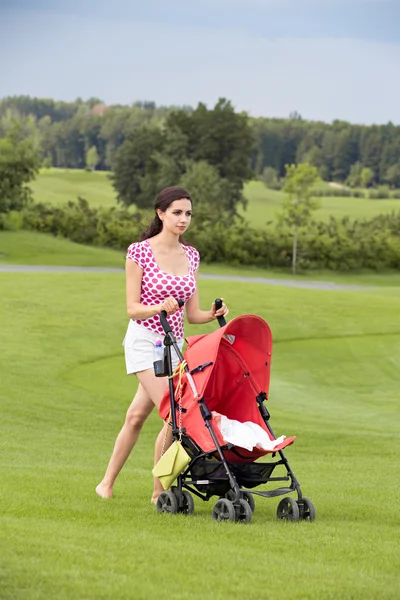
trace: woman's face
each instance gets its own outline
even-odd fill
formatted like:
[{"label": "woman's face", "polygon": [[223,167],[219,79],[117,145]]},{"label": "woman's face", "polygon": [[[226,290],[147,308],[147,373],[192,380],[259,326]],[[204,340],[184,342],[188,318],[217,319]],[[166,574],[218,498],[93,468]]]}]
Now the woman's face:
[{"label": "woman's face", "polygon": [[160,218],[163,222],[163,229],[166,229],[172,233],[182,235],[189,226],[191,221],[192,211],[192,205],[189,199],[184,198],[184,199],[173,201],[164,213],[160,210],[157,211]]}]

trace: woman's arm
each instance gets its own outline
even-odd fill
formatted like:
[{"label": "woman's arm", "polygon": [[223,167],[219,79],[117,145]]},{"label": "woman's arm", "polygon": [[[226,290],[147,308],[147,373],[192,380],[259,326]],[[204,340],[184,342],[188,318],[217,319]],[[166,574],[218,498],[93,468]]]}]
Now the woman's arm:
[{"label": "woman's arm", "polygon": [[196,280],[196,290],[190,299],[186,304],[186,313],[187,319],[190,324],[202,324],[210,322],[214,320],[219,316],[226,316],[229,312],[225,304],[217,311],[215,309],[215,303],[212,304],[211,310],[204,311],[199,308],[199,295],[197,287],[197,272],[195,276]]},{"label": "woman's arm", "polygon": [[140,303],[142,277],[143,271],[133,260],[126,258],[126,303],[128,316],[132,319],[144,319],[157,315],[161,310],[160,305],[154,305],[146,306]]},{"label": "woman's arm", "polygon": [[126,297],[127,313],[130,319],[144,319],[152,317],[158,314],[164,309],[168,315],[174,314],[179,308],[177,301],[173,297],[167,298],[162,304],[148,305],[144,305],[140,303],[142,279],[143,271],[134,261],[128,258],[126,261]]}]

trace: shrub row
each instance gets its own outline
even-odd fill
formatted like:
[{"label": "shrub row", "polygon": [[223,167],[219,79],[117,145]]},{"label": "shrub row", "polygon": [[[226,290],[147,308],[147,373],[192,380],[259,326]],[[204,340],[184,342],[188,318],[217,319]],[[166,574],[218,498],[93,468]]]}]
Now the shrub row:
[{"label": "shrub row", "polygon": [[342,187],[338,188],[334,187],[328,188],[316,188],[313,192],[314,197],[352,197],[359,198],[382,199],[400,199],[400,190],[392,190],[387,186],[379,186],[368,190],[358,189],[354,189]]},{"label": "shrub row", "polygon": [[[389,268],[400,269],[400,211],[387,215],[380,215],[370,220],[331,219],[327,222],[311,222],[308,227],[299,232],[298,267],[304,269],[358,270],[363,268],[378,269]],[[48,233],[66,238],[79,243],[109,247],[123,251],[134,241],[139,239],[149,215],[139,211],[134,213],[127,209],[113,208],[91,208],[85,200],[81,198],[76,202],[70,202],[61,207],[39,204],[33,204],[18,214],[10,213],[0,221],[0,229],[24,228]],[[205,263],[220,262],[234,264],[251,265],[268,268],[291,266],[293,236],[289,230],[276,226],[258,230],[253,229],[244,221],[237,220],[228,227],[220,221],[209,223],[204,221],[192,223],[186,240],[198,248]]]}]

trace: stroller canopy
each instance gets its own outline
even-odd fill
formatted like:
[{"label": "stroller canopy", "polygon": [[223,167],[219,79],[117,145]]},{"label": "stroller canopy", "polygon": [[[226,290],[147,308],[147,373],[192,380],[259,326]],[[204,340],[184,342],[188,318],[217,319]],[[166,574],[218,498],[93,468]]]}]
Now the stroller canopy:
[{"label": "stroller canopy", "polygon": [[210,380],[218,378],[225,388],[230,388],[229,383],[237,370],[235,363],[240,363],[242,367],[246,367],[246,373],[250,372],[258,393],[263,392],[268,393],[270,378],[270,364],[272,348],[272,338],[270,329],[266,322],[258,316],[250,315],[246,315],[235,318],[225,326],[212,333],[188,338],[188,347],[185,353],[185,357],[190,371],[208,362],[213,362],[211,366],[193,375],[199,395],[203,396]]}]

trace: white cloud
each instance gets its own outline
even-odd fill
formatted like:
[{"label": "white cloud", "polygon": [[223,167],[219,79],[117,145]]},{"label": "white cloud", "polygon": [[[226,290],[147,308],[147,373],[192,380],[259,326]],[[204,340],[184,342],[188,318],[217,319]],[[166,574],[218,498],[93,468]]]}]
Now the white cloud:
[{"label": "white cloud", "polygon": [[203,28],[169,27],[136,22],[132,25],[122,20],[111,27],[108,23],[80,18],[42,15],[36,19],[19,20],[7,36],[1,36],[0,51],[7,54],[7,60],[0,73],[0,96],[23,93],[63,99],[98,96],[110,103],[128,103],[140,99],[154,100],[159,104],[196,105],[199,100],[212,105],[221,95],[231,100],[240,109],[249,110],[253,115],[286,116],[295,109],[306,118],[328,120],[336,118],[360,122],[383,122],[391,120],[400,124],[400,81],[397,74],[400,61],[400,46],[386,43],[372,43],[359,40],[307,39],[284,38],[273,41],[251,35],[241,30],[212,30],[205,32]]}]

